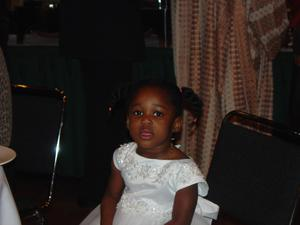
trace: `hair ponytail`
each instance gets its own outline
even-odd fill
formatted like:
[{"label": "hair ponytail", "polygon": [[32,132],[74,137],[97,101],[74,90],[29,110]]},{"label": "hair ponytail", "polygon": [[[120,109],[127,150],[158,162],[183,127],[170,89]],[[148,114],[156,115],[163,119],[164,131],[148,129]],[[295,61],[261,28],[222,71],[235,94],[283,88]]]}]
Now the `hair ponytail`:
[{"label": "hair ponytail", "polygon": [[194,119],[193,121],[197,126],[199,122],[199,120],[202,114],[202,110],[203,104],[200,98],[199,97],[191,88],[187,87],[182,87],[181,90],[182,96],[183,108],[189,111],[193,115]]},{"label": "hair ponytail", "polygon": [[112,94],[109,101],[109,107],[108,109],[111,114],[115,111],[120,109],[120,107],[125,107],[126,101],[127,96],[130,89],[130,84],[125,84],[115,89]]}]

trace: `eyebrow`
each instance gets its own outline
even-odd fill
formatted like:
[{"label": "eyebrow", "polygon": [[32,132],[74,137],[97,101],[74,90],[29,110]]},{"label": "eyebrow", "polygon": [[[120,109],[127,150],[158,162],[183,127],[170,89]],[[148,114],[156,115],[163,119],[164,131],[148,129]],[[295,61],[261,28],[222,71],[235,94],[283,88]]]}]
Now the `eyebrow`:
[{"label": "eyebrow", "polygon": [[[166,109],[168,108],[164,106],[159,104],[152,104],[156,107],[159,107],[165,109]],[[130,108],[135,107],[141,106],[141,104],[139,103],[135,103],[137,104],[132,104],[130,107]]]},{"label": "eyebrow", "polygon": [[164,109],[168,108],[162,105],[157,104],[153,104],[154,106],[159,107]]}]

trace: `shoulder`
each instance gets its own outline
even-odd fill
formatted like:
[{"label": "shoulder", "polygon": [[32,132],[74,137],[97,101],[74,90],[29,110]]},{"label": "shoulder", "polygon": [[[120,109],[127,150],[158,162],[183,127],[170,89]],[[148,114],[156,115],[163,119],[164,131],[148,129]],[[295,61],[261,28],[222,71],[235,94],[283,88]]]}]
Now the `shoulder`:
[{"label": "shoulder", "polygon": [[117,148],[114,153],[115,154],[120,157],[129,153],[134,152],[135,152],[136,146],[137,146],[135,142],[131,142],[127,143],[120,145],[121,146]]},{"label": "shoulder", "polygon": [[135,152],[135,150],[137,146],[135,142],[131,142],[129,143],[123,144],[118,148],[115,151],[113,155],[113,160],[116,167],[116,168],[120,169],[125,162],[131,158],[131,157]]},{"label": "shoulder", "polygon": [[200,170],[196,163],[191,159],[184,159],[182,160],[177,160],[177,167],[180,172],[178,175],[182,176],[191,175],[196,176],[203,177],[203,175]]},{"label": "shoulder", "polygon": [[174,146],[170,152],[171,153],[169,157],[172,159],[177,160],[184,159],[188,159],[189,157],[176,146]]}]

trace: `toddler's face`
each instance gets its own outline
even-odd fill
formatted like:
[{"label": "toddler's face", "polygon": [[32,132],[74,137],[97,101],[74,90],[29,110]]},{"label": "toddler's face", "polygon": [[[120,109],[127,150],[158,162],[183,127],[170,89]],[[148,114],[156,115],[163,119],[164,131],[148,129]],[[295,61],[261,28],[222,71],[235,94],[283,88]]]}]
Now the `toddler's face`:
[{"label": "toddler's face", "polygon": [[151,149],[159,147],[170,147],[170,142],[171,136],[176,126],[175,110],[169,99],[167,92],[160,88],[156,87],[145,87],[140,89],[132,100],[132,101],[129,107],[129,111],[127,121],[129,131],[132,138],[138,145],[142,149]]}]

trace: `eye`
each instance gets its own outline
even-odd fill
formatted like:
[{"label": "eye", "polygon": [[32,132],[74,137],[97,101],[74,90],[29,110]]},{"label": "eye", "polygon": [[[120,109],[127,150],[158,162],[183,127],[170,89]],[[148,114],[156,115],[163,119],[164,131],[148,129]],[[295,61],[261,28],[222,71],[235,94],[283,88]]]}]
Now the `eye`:
[{"label": "eye", "polygon": [[133,111],[132,114],[135,116],[142,116],[143,114],[143,112],[136,110],[137,111]]},{"label": "eye", "polygon": [[153,114],[154,116],[159,117],[163,116],[163,113],[159,111],[155,111]]}]

